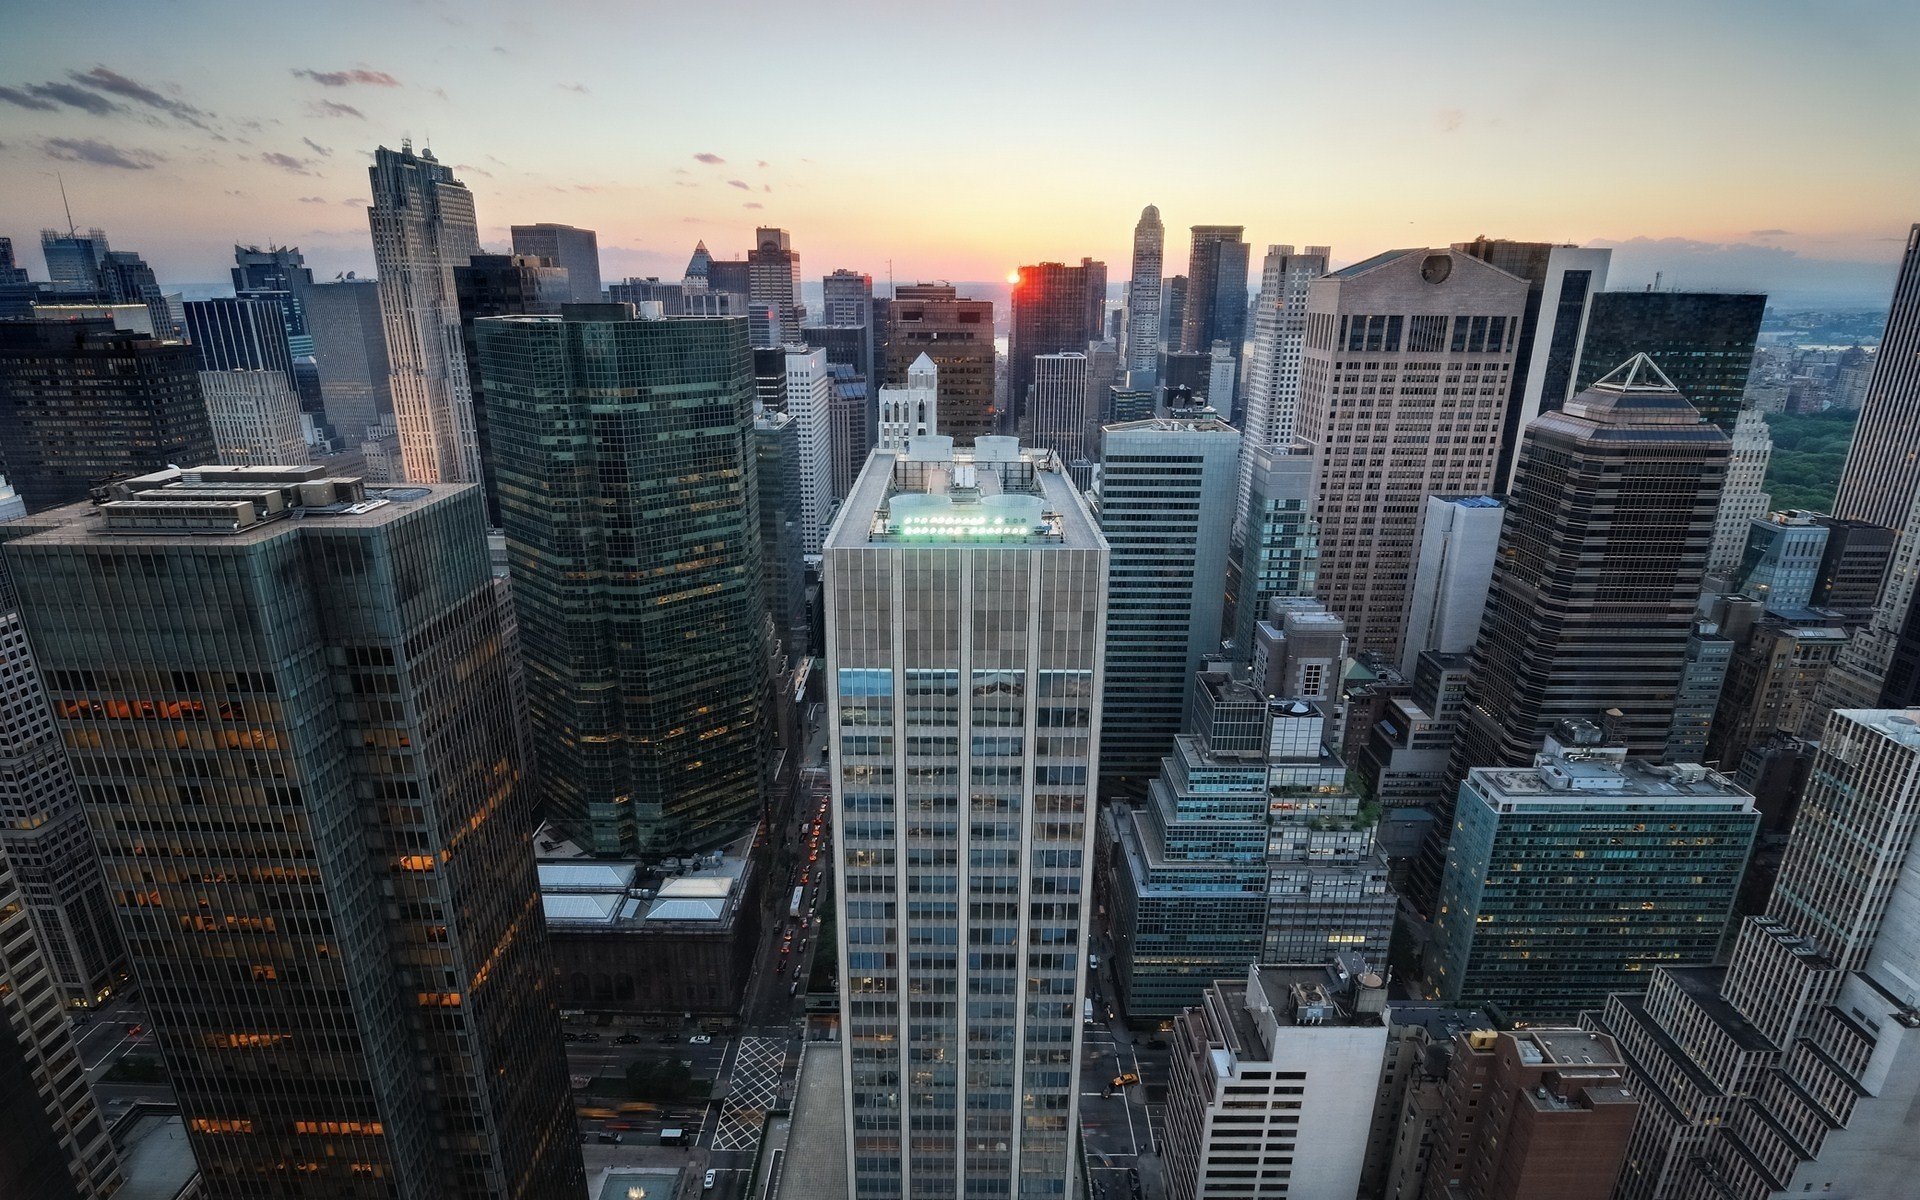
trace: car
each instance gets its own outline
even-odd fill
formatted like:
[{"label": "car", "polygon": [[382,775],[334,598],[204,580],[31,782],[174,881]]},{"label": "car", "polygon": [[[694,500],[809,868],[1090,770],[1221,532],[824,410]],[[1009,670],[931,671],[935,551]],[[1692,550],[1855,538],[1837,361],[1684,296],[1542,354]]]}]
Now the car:
[{"label": "car", "polygon": [[600,1039],[600,1034],[593,1032],[580,1032],[574,1035],[576,1041],[585,1042],[598,1042]]},{"label": "car", "polygon": [[641,1044],[645,1039],[640,1035],[633,1033],[624,1033],[617,1036],[614,1040],[616,1044],[623,1045],[632,1045]]},{"label": "car", "polygon": [[792,944],[790,942],[782,944],[780,952],[783,956],[790,954],[792,949]]},{"label": "car", "polygon": [[617,1145],[621,1144],[623,1140],[623,1134],[616,1132],[602,1132],[598,1134],[598,1142],[602,1144]]},{"label": "car", "polygon": [[710,1169],[705,1172],[703,1179],[703,1190],[711,1190],[715,1188],[717,1183],[717,1170]]},{"label": "car", "polygon": [[1140,1081],[1138,1074],[1133,1072],[1126,1072],[1114,1077],[1111,1082],[1111,1087],[1117,1089],[1137,1085]]},{"label": "car", "polygon": [[817,862],[819,855],[816,849],[809,854],[808,860],[809,864]]},{"label": "car", "polygon": [[662,1044],[670,1044],[677,1043],[681,1040],[678,1034],[667,1032],[659,1035],[657,1041]]},{"label": "car", "polygon": [[568,1043],[575,1043],[581,1040],[580,1035],[574,1032],[569,1031],[563,1033],[563,1042]]},{"label": "car", "polygon": [[789,942],[793,940],[794,932],[792,929],[784,930],[783,940]]},{"label": "car", "polygon": [[688,1038],[688,1043],[692,1045],[712,1045],[713,1039],[710,1035],[700,1034]]},{"label": "car", "polygon": [[126,1036],[132,1038],[138,1038],[144,1033],[144,1024],[137,1023],[131,1023],[126,1026]]},{"label": "car", "polygon": [[805,886],[810,882],[810,872],[806,871],[803,871],[799,878],[800,885]]}]

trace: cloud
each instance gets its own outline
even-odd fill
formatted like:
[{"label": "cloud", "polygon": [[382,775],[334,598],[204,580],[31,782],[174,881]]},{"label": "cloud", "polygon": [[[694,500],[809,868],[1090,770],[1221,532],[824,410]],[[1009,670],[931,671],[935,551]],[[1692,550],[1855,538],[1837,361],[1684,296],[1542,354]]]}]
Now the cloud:
[{"label": "cloud", "polygon": [[769,166],[768,162],[764,160],[759,160],[756,164],[758,168],[768,168]]},{"label": "cloud", "polygon": [[727,180],[728,186],[750,191],[752,186],[741,180],[735,179]]},{"label": "cloud", "polygon": [[675,167],[672,171],[673,174],[683,176],[692,174],[683,167]]},{"label": "cloud", "polygon": [[1879,262],[1810,257],[1784,247],[1755,242],[1714,242],[1695,239],[1638,237],[1618,240],[1598,239],[1588,244],[1612,249],[1607,281],[1614,290],[1638,290],[1660,272],[1664,286],[1686,290],[1767,292],[1770,304],[1789,312],[1799,308],[1883,306],[1891,292],[1897,264],[1891,259]]},{"label": "cloud", "polygon": [[147,170],[166,160],[162,155],[139,149],[123,149],[97,139],[48,138],[42,142],[42,148],[48,156],[62,161],[77,162],[128,170]]},{"label": "cloud", "polygon": [[770,185],[766,185],[762,184],[762,191],[769,194],[773,191]]},{"label": "cloud", "polygon": [[459,173],[473,174],[493,179],[493,173],[475,165],[464,163],[459,163],[454,166],[453,170]]},{"label": "cloud", "polygon": [[303,144],[317,153],[324,157],[330,157],[333,153],[333,149],[321,145],[310,138],[304,137],[302,139]]},{"label": "cloud", "polygon": [[290,72],[297,77],[306,78],[327,87],[343,87],[355,85],[364,85],[395,88],[402,86],[398,79],[386,72],[360,68],[338,71],[325,72],[306,68],[294,68]]},{"label": "cloud", "polygon": [[87,73],[69,72],[69,78],[80,85],[135,101],[198,126],[207,114],[195,107],[101,65],[97,66]]},{"label": "cloud", "polygon": [[340,201],[341,205],[360,207],[366,207],[369,202],[364,198],[350,198]]},{"label": "cloud", "polygon": [[249,194],[244,191],[236,189],[225,189],[225,194],[231,196],[241,198],[247,198]]},{"label": "cloud", "polygon": [[309,174],[310,161],[279,152],[268,151],[261,154],[260,159],[270,165],[298,174]]},{"label": "cloud", "polygon": [[755,210],[763,209],[764,205],[758,202],[748,202],[742,205],[744,209]]},{"label": "cloud", "polygon": [[1750,232],[1750,236],[1755,237],[1774,237],[1791,236],[1792,231],[1776,228],[1754,230]]},{"label": "cloud", "polygon": [[1461,128],[1466,120],[1466,115],[1461,109],[1449,107],[1440,109],[1435,114],[1436,125],[1443,132],[1452,132]]},{"label": "cloud", "polygon": [[493,53],[503,56],[509,56],[510,53],[506,47],[496,44],[491,48]]},{"label": "cloud", "polygon": [[49,101],[29,94],[25,91],[7,86],[0,86],[0,101],[31,111],[52,111],[57,109],[57,105]]},{"label": "cloud", "polygon": [[42,84],[26,86],[25,91],[40,100],[63,104],[97,116],[125,111],[122,107],[93,91],[67,83],[51,81]]},{"label": "cloud", "polygon": [[347,117],[364,120],[365,114],[354,106],[329,100],[310,101],[306,108],[310,115],[326,118]]},{"label": "cloud", "polygon": [[579,82],[569,83],[563,83],[555,85],[563,90],[584,95],[590,95],[592,91],[585,85]]},{"label": "cloud", "polygon": [[299,197],[299,202],[305,204],[322,204],[326,203],[323,197],[316,196]]},{"label": "cloud", "polygon": [[724,164],[727,161],[722,157],[716,154],[709,152],[701,152],[693,156],[696,161],[712,165]]},{"label": "cloud", "polygon": [[685,180],[678,180],[674,182],[676,186],[687,188],[697,188],[701,186],[699,183]]}]

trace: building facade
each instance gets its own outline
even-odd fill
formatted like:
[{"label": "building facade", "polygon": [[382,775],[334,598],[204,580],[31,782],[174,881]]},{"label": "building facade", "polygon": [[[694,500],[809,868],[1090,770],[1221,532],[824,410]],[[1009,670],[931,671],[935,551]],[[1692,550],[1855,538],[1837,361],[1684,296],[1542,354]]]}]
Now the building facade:
[{"label": "building facade", "polygon": [[1579,392],[1637,354],[1646,354],[1701,414],[1724,431],[1730,431],[1741,409],[1767,298],[1761,294],[1646,292],[1603,292],[1593,297],[1574,388]]},{"label": "building facade", "polygon": [[832,529],[824,556],[835,861],[850,1196],[874,1198],[1064,1196],[1078,1167],[1079,1032],[1083,1002],[1106,600],[1106,543],[1055,459],[994,437],[957,452],[946,438],[927,437],[903,455],[877,450]]},{"label": "building facade", "polygon": [[319,374],[323,406],[329,420],[353,446],[359,444],[373,427],[393,427],[392,373],[387,353],[379,285],[373,280],[345,279],[306,286],[301,293]]},{"label": "building facade", "polygon": [[[1237,364],[1245,342],[1250,248],[1243,238],[1244,226],[1198,225],[1190,228],[1190,255],[1181,326],[1180,349],[1187,352],[1208,352],[1216,340],[1226,342]],[[1214,398],[1215,405],[1225,414],[1233,413],[1231,398]]]},{"label": "building facade", "polygon": [[584,1187],[538,907],[500,624],[477,488],[443,487],[376,492],[315,467],[172,469],[116,486],[108,504],[70,506],[35,518],[4,547],[43,678],[87,811],[129,953],[210,1198],[500,1197],[577,1197]]},{"label": "building facade", "polygon": [[1505,515],[1505,504],[1492,496],[1428,496],[1407,620],[1405,644],[1400,659],[1402,674],[1413,676],[1419,656],[1430,651],[1449,656],[1467,653],[1479,636]]},{"label": "building facade", "polygon": [[1031,383],[1023,416],[1022,443],[1053,452],[1069,465],[1088,460],[1098,438],[1096,428],[1097,415],[1090,410],[1092,391],[1089,380],[1089,360],[1085,352],[1038,354],[1030,361]]},{"label": "building facade", "polygon": [[799,254],[793,250],[788,230],[763,227],[756,229],[755,243],[746,260],[748,309],[751,343],[757,347],[781,346],[799,342],[807,314],[801,297]]},{"label": "building facade", "polygon": [[302,430],[300,402],[284,374],[269,370],[208,370],[199,372],[199,382],[213,433],[217,462],[224,466],[300,465],[309,461],[309,451]]},{"label": "building facade", "polygon": [[934,282],[897,286],[891,299],[875,301],[877,369],[883,370],[880,382],[888,386],[905,386],[910,366],[924,353],[938,367],[940,423],[937,432],[952,436],[959,445],[971,445],[978,437],[995,433],[1001,415],[995,398],[996,362],[993,302],[960,297],[953,286]]},{"label": "building facade", "polygon": [[1127,371],[1151,372],[1155,370],[1161,342],[1162,312],[1162,268],[1164,255],[1165,231],[1157,206],[1147,205],[1134,229],[1130,280],[1128,288],[1125,363]]},{"label": "building facade", "polygon": [[1879,350],[1875,355],[1867,391],[1834,502],[1834,517],[1864,520],[1906,533],[1909,514],[1920,491],[1920,464],[1910,451],[1920,440],[1920,223],[1910,228]]},{"label": "building facade", "polygon": [[1011,320],[1006,372],[1007,418],[1013,429],[1025,430],[1031,390],[1036,381],[1036,357],[1072,352],[1084,355],[1089,342],[1099,339],[1103,334],[1106,284],[1106,265],[1084,257],[1078,265],[1049,262],[1019,267],[1011,296]]},{"label": "building facade", "polygon": [[905,387],[880,389],[878,448],[905,452],[912,438],[936,433],[939,429],[939,371],[932,359],[923,353],[909,367]]},{"label": "building facade", "polygon": [[1737,416],[1730,434],[1730,455],[1706,568],[1708,576],[1730,580],[1740,568],[1752,522],[1765,516],[1770,506],[1770,496],[1763,488],[1772,448],[1772,437],[1763,413],[1748,408]]},{"label": "building facade", "polygon": [[1252,445],[1242,441],[1242,478],[1248,485],[1245,528],[1236,546],[1238,569],[1232,601],[1232,627],[1226,631],[1238,656],[1252,653],[1256,629],[1274,598],[1302,598],[1314,595],[1317,572],[1317,523],[1313,514],[1313,489],[1316,472],[1312,449],[1299,441],[1282,449]]},{"label": "building facade", "polygon": [[838,497],[834,490],[832,430],[833,385],[824,350],[793,347],[784,351],[784,410],[795,421],[798,431],[802,548],[806,555],[818,555]]},{"label": "building facade", "polygon": [[[1269,245],[1263,264],[1260,289],[1255,301],[1250,357],[1247,368],[1243,430],[1247,445],[1282,451],[1294,444],[1296,436],[1300,367],[1312,281],[1328,272],[1331,247],[1309,246],[1298,254],[1291,245]],[[1233,531],[1236,545],[1243,541],[1252,491],[1252,456],[1244,455]]]},{"label": "building facade", "polygon": [[566,300],[576,303],[598,303],[603,299],[596,231],[553,222],[510,226],[513,255],[547,259],[550,263],[566,272]]}]

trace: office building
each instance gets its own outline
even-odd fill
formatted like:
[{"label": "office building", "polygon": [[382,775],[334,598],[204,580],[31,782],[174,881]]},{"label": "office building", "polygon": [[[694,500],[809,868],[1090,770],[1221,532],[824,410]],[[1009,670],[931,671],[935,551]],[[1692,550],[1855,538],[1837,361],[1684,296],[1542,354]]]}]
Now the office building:
[{"label": "office building", "polygon": [[1659,761],[1672,764],[1695,764],[1705,762],[1711,727],[1737,643],[1715,620],[1697,619],[1685,645],[1674,695],[1674,706],[1668,736]]},{"label": "office building", "polygon": [[1463,1030],[1454,1035],[1424,1191],[1425,1200],[1609,1200],[1644,1101],[1631,1085],[1621,1050],[1610,1037],[1576,1028],[1548,1027],[1506,1032]]},{"label": "office building", "polygon": [[1617,1192],[1623,1200],[1702,1196],[1751,1200],[1806,1194],[1894,1199],[1908,1193],[1920,1156],[1909,1118],[1920,1097],[1920,1029],[1916,921],[1920,908],[1912,855],[1920,795],[1920,711],[1840,710],[1826,724],[1780,873],[1764,913],[1743,922],[1726,968],[1676,965],[1653,973],[1643,994],[1615,994],[1593,1024],[1619,1041],[1645,1106]]},{"label": "office building", "polygon": [[[1633,758],[1658,758],[1665,750],[1729,451],[1728,439],[1693,408],[1645,356],[1638,356],[1529,426],[1521,450],[1472,667],[1452,778],[1472,767],[1525,766],[1559,721],[1607,719]],[[1453,823],[1444,798],[1436,833],[1442,838]],[[1428,880],[1437,880],[1438,838],[1427,858]],[[1666,481],[1658,490],[1643,485],[1649,473]]]},{"label": "office building", "polygon": [[1387,1043],[1360,1186],[1360,1195],[1381,1200],[1420,1200],[1443,1110],[1444,1092],[1457,1033],[1492,1029],[1491,1021],[1481,1011],[1416,1001],[1389,1001],[1386,1007]]},{"label": "office building", "polygon": [[[1255,301],[1251,349],[1247,365],[1243,430],[1248,446],[1283,450],[1295,443],[1301,361],[1311,283],[1329,270],[1330,247],[1311,245],[1298,254],[1291,245],[1269,245],[1263,263],[1260,289]],[[1252,456],[1243,456],[1243,460],[1234,528],[1235,545],[1243,541],[1252,490]]]},{"label": "office building", "polygon": [[801,523],[803,551],[809,555],[818,555],[837,500],[833,485],[831,422],[833,386],[824,351],[792,346],[784,351],[784,410],[797,424],[800,450]]},{"label": "office building", "polygon": [[1054,452],[1064,463],[1072,464],[1086,460],[1098,439],[1094,425],[1097,416],[1090,411],[1089,360],[1082,352],[1037,355],[1029,361],[1031,382],[1022,419],[1022,443]]},{"label": "office building", "polygon": [[1317,524],[1313,515],[1314,455],[1304,442],[1278,448],[1250,445],[1243,440],[1241,477],[1250,487],[1245,503],[1246,527],[1237,545],[1238,570],[1231,630],[1227,630],[1237,654],[1251,654],[1256,628],[1274,598],[1302,598],[1314,595],[1317,572]]},{"label": "office building", "polygon": [[752,344],[756,347],[781,346],[799,341],[801,327],[806,323],[806,311],[801,299],[799,254],[792,249],[788,231],[764,227],[756,230],[755,246],[748,254],[746,261],[748,312]]},{"label": "office building", "polygon": [[408,139],[397,152],[379,146],[370,173],[373,201],[368,212],[374,247],[390,377],[391,398],[407,480],[418,483],[477,482],[483,478],[465,356],[460,351],[459,310],[453,270],[480,253],[472,193],[428,149],[415,154]]},{"label": "office building", "polygon": [[[1248,300],[1247,287],[1251,247],[1243,240],[1244,226],[1191,226],[1190,256],[1179,349],[1188,352],[1207,352],[1216,341],[1226,342],[1237,364],[1245,341]],[[1228,415],[1233,411],[1232,397],[1212,397],[1215,406]]]},{"label": "office building", "polygon": [[1358,648],[1399,654],[1423,509],[1427,495],[1492,493],[1499,435],[1512,378],[1520,320],[1527,292],[1526,282],[1455,250],[1401,250],[1376,256],[1312,282],[1300,389],[1299,436],[1316,448],[1316,506],[1320,550],[1317,589],[1327,606],[1345,618]]},{"label": "office building", "polygon": [[[64,1007],[87,1008],[104,1001],[126,981],[124,955],[71,766],[60,741],[27,638],[9,573],[0,561],[0,870],[10,862],[18,900],[25,903],[46,969]],[[25,516],[24,507],[0,502],[0,522]]]},{"label": "office building", "polygon": [[162,340],[178,339],[180,331],[151,267],[136,252],[111,250],[104,232],[96,228],[83,235],[71,230],[65,236],[50,228],[42,231],[42,248],[50,273],[49,291],[55,301],[114,305],[139,305],[147,309],[153,335]]},{"label": "office building", "polygon": [[1313,598],[1276,597],[1269,601],[1266,614],[1256,628],[1252,650],[1251,668],[1256,686],[1271,696],[1285,696],[1332,706],[1339,697],[1339,690],[1347,670],[1349,642],[1344,622]]},{"label": "office building", "polygon": [[1911,531],[1920,530],[1920,491],[1915,492],[1909,513],[1899,524],[1891,558],[1869,620],[1860,627],[1828,675],[1819,706],[1828,709],[1893,704],[1908,706],[1920,704],[1920,538]]},{"label": "office building", "polygon": [[602,284],[596,231],[563,224],[538,223],[510,226],[513,256],[519,257],[545,258],[554,266],[566,271],[566,299],[576,303],[599,303],[602,299]]},{"label": "office building", "polygon": [[1164,1147],[1167,1193],[1171,1200],[1246,1200],[1289,1197],[1306,1200],[1357,1195],[1366,1155],[1368,1128],[1388,1035],[1383,1016],[1386,992],[1382,978],[1355,956],[1336,967],[1313,964],[1253,964],[1243,979],[1221,980],[1207,989],[1202,1004],[1185,1012],[1175,1021]]},{"label": "office building", "polygon": [[278,371],[292,389],[296,384],[283,307],[274,300],[256,297],[233,297],[183,303],[187,340],[192,344],[200,372],[245,371]]},{"label": "office building", "polygon": [[1084,355],[1089,342],[1098,340],[1103,334],[1106,287],[1106,265],[1084,257],[1078,265],[1048,262],[1019,267],[1011,292],[1011,319],[1007,365],[1007,414],[1013,428],[1025,431],[1032,387],[1036,381],[1036,357],[1070,352]]},{"label": "office building", "polygon": [[32,512],[87,499],[89,490],[111,477],[142,474],[173,463],[211,461],[216,453],[192,347],[115,330],[106,320],[10,322],[0,324],[0,467]]},{"label": "office building", "polygon": [[791,663],[808,651],[806,583],[801,533],[802,507],[801,497],[799,427],[786,412],[763,410],[756,413],[754,421],[760,544],[767,609],[784,656]]},{"label": "office building", "polygon": [[1107,544],[1055,459],[994,437],[957,452],[946,437],[927,435],[902,454],[876,451],[833,527],[823,558],[841,1001],[850,1196],[892,1199],[1063,1193],[1078,1165],[1079,1030],[1083,1005],[1106,603]]},{"label": "office building", "polygon": [[831,491],[836,498],[848,495],[874,441],[866,381],[850,365],[829,359],[828,364],[831,387],[829,411],[829,442],[831,458]]},{"label": "office building", "polygon": [[1597,726],[1571,721],[1551,739],[1531,767],[1473,767],[1460,787],[1425,967],[1429,994],[1448,1003],[1479,1003],[1505,1019],[1530,1022],[1569,1020],[1603,1004],[1611,992],[1633,990],[1656,965],[1711,961],[1724,933],[1759,819],[1753,799],[1724,776],[1695,764],[1656,766],[1602,745]]},{"label": "office building", "polygon": [[1416,852],[1419,844],[1405,845],[1416,831],[1424,834],[1427,823],[1404,811],[1441,803],[1454,740],[1465,701],[1469,656],[1428,651],[1420,654],[1406,676],[1412,680],[1410,693],[1385,697],[1381,714],[1358,741],[1346,749],[1363,794],[1389,811],[1396,840],[1388,852],[1399,858]]},{"label": "office building", "polygon": [[687,316],[687,284],[683,281],[663,281],[656,277],[629,277],[623,281],[606,285],[606,301],[616,303],[630,303],[636,305],[654,303],[659,305],[663,316]]},{"label": "office building", "polygon": [[1910,529],[1906,521],[1920,491],[1920,462],[1911,451],[1920,441],[1920,223],[1909,230],[1890,306],[1890,310],[1833,506],[1835,517],[1865,520],[1903,533]]},{"label": "office building", "polygon": [[1458,656],[1469,652],[1479,635],[1506,512],[1501,501],[1488,495],[1444,496],[1428,496],[1400,661],[1402,674],[1413,676],[1420,655],[1427,652]]},{"label": "office building", "polygon": [[270,246],[263,250],[257,245],[242,246],[237,243],[233,246],[235,265],[228,270],[236,293],[255,291],[294,292],[313,282],[311,270],[305,266],[303,256],[298,247]]},{"label": "office building", "polygon": [[100,273],[110,246],[103,230],[94,227],[85,236],[70,228],[66,235],[48,227],[40,232],[43,256],[48,267],[50,290],[58,298],[98,299],[101,290]]},{"label": "office building", "polygon": [[1817,736],[1825,716],[1815,705],[1828,675],[1851,638],[1843,619],[1806,611],[1788,616],[1756,613],[1757,603],[1744,597],[1721,597],[1709,614],[1733,645],[1703,756],[1699,759],[1731,772],[1741,769],[1749,749],[1777,735]]},{"label": "office building", "polygon": [[1751,523],[1767,515],[1771,497],[1763,488],[1772,448],[1772,437],[1764,415],[1757,410],[1743,409],[1736,418],[1730,434],[1730,457],[1716,517],[1715,527],[1706,567],[1707,576],[1730,581],[1739,570],[1745,554]]},{"label": "office building", "polygon": [[116,1153],[92,1094],[72,1030],[61,1011],[62,990],[49,966],[30,908],[17,884],[7,848],[0,846],[0,999],[0,1111],[5,1130],[5,1151],[0,1153],[0,1195],[28,1200],[105,1200],[120,1190],[123,1180]]},{"label": "office building", "polygon": [[[478,488],[445,486],[373,492],[322,467],[170,469],[113,486],[109,503],[72,505],[34,518],[4,548],[62,741],[68,748],[137,980],[210,1198],[247,1200],[267,1194],[319,1198],[473,1196],[577,1197],[584,1187],[553,999],[543,986],[545,956],[516,741],[505,704],[508,676]],[[199,867],[152,854],[156,837],[193,845]],[[137,736],[128,723],[167,722],[178,734]]]},{"label": "office building", "polygon": [[1183,274],[1164,278],[1162,284],[1162,312],[1160,346],[1162,354],[1179,349],[1182,343],[1186,298],[1188,291],[1188,277]]},{"label": "office building", "polygon": [[1149,205],[1143,209],[1134,231],[1126,310],[1127,320],[1124,353],[1126,369],[1131,372],[1153,372],[1162,342],[1162,270],[1164,254],[1165,230],[1157,207]]},{"label": "office building", "polygon": [[1834,612],[1856,625],[1869,621],[1879,599],[1897,539],[1892,529],[1861,520],[1816,515],[1815,519],[1828,530],[1811,603],[1813,607]]},{"label": "office building", "polygon": [[26,284],[29,280],[28,273],[25,268],[17,265],[12,239],[8,237],[0,237],[0,286]]},{"label": "office building", "polygon": [[554,265],[554,259],[517,253],[513,255],[476,254],[453,268],[454,292],[458,314],[462,354],[471,400],[474,434],[481,465],[481,476],[490,528],[499,528],[501,518],[484,380],[479,371],[476,322],[485,317],[558,313],[573,293],[568,269]]},{"label": "office building", "polygon": [[737,319],[636,319],[625,305],[570,306],[564,317],[496,317],[475,322],[497,456],[496,473],[525,659],[530,717],[541,756],[539,792],[545,816],[588,853],[655,857],[706,849],[730,841],[759,819],[766,749],[763,569],[752,383],[744,327]]},{"label": "office building", "polygon": [[1580,392],[1637,354],[1646,354],[1695,408],[1724,431],[1730,431],[1744,403],[1744,395],[1767,297],[1758,294],[1647,292],[1602,292],[1592,298],[1574,389]]},{"label": "office building", "polygon": [[303,434],[299,401],[285,375],[273,370],[204,370],[199,373],[199,381],[213,435],[216,459],[221,466],[254,466],[299,465],[308,462],[309,452]]},{"label": "office building", "polygon": [[1734,578],[1734,589],[1760,601],[1769,612],[1795,612],[1810,606],[1817,584],[1829,529],[1816,514],[1799,509],[1766,514],[1750,523],[1742,563]]},{"label": "office building", "polygon": [[899,286],[890,300],[875,300],[877,368],[883,373],[877,382],[886,386],[905,386],[910,366],[924,353],[939,370],[940,433],[954,437],[957,444],[970,445],[980,436],[994,434],[1000,416],[995,399],[995,358],[993,302],[960,297],[953,286],[931,282]]},{"label": "office building", "polygon": [[878,446],[883,449],[904,452],[914,437],[936,433],[938,429],[938,367],[923,352],[908,369],[906,386],[880,389],[879,407],[880,415]]},{"label": "office building", "polygon": [[860,373],[868,380],[870,391],[878,386],[877,374],[880,366],[875,357],[876,337],[874,306],[873,280],[870,274],[840,268],[822,278],[823,305],[822,324],[839,327],[859,327],[866,330],[864,344],[865,360],[855,364]]},{"label": "office building", "polygon": [[1106,734],[1099,772],[1104,786],[1143,789],[1181,729],[1190,682],[1203,656],[1218,652],[1221,636],[1221,602],[1229,549],[1223,516],[1231,503],[1241,439],[1236,431],[1218,419],[1161,418],[1105,428],[1103,439],[1098,519],[1111,551],[1110,593],[1102,708]]},{"label": "office building", "polygon": [[367,437],[370,429],[394,424],[391,378],[378,283],[372,280],[345,279],[303,287],[301,297],[314,349],[324,410],[330,422],[354,446]]},{"label": "office building", "polygon": [[1604,290],[1611,250],[1544,243],[1482,238],[1452,246],[1528,282],[1528,292],[1517,342],[1511,389],[1501,430],[1497,490],[1509,491],[1521,433],[1540,413],[1560,408],[1571,393],[1594,296]]}]

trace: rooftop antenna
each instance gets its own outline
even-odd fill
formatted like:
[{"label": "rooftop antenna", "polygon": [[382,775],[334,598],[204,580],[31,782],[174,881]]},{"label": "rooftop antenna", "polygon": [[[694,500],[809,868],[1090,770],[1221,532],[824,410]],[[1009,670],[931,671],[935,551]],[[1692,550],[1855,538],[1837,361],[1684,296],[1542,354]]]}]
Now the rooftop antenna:
[{"label": "rooftop antenna", "polygon": [[74,224],[68,199],[64,187],[64,179],[60,173],[56,171],[56,177],[60,190],[64,209],[69,225],[69,238],[77,237],[77,230]]},{"label": "rooftop antenna", "polygon": [[888,275],[888,292],[890,298],[898,298],[893,275],[893,266],[891,258],[887,259]]}]

